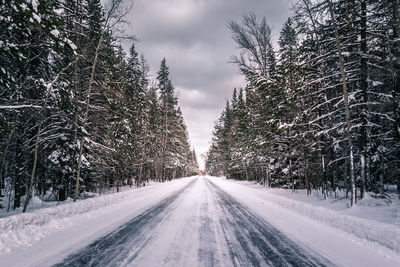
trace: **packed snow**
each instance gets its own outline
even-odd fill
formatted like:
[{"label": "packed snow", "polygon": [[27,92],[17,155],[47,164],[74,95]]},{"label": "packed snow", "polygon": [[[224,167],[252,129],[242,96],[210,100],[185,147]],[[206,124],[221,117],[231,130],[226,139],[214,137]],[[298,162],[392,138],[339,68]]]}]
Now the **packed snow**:
[{"label": "packed snow", "polygon": [[[363,254],[375,252],[370,262],[365,261],[366,265],[358,263],[342,262],[343,266],[376,266],[371,264],[377,252],[383,257],[392,259],[400,264],[400,229],[399,225],[381,222],[372,219],[373,214],[380,213],[379,208],[354,207],[350,209],[340,209],[344,204],[331,208],[324,207],[322,203],[328,206],[328,201],[323,201],[316,197],[307,198],[304,194],[292,195],[291,190],[273,189],[267,189],[260,185],[248,182],[239,182],[216,177],[213,181],[263,217],[278,228],[292,237],[308,244],[313,249],[332,252],[332,246],[337,247],[337,258],[341,258],[340,253],[349,257],[354,253],[354,258],[361,259]],[[366,219],[359,216],[362,209],[369,209],[370,218]],[[365,251],[361,248],[353,248],[350,244],[365,247]],[[396,203],[392,210],[400,207]],[[399,219],[393,218],[388,221],[396,221]]]},{"label": "packed snow", "polygon": [[[342,203],[331,203],[316,196],[306,198],[302,192],[292,194],[284,190],[268,189],[254,183],[233,181],[214,177],[190,177],[122,192],[64,204],[54,207],[33,210],[29,213],[10,216],[0,219],[0,262],[6,266],[47,266],[59,263],[63,264],[81,262],[80,254],[98,253],[97,242],[109,242],[101,255],[92,255],[105,264],[113,264],[125,266],[204,266],[208,264],[219,266],[235,264],[253,264],[255,259],[264,259],[260,249],[270,249],[264,246],[258,247],[259,242],[254,242],[249,232],[260,233],[260,237],[265,238],[265,234],[261,234],[260,226],[273,233],[270,237],[281,236],[276,240],[283,240],[283,244],[270,242],[273,249],[282,246],[293,246],[292,251],[314,261],[316,265],[322,264],[342,266],[396,266],[400,265],[399,240],[399,227],[395,218],[391,218],[388,222],[378,221],[364,213],[376,214],[380,212],[381,202],[366,198],[359,206],[349,209]],[[276,250],[278,262],[292,262],[300,259]],[[122,242],[118,234],[128,239],[121,245],[112,245],[115,241]],[[129,237],[124,231],[134,231]],[[390,205],[388,209],[397,209]],[[362,212],[363,208],[370,212]]]},{"label": "packed snow", "polygon": [[[184,179],[173,183],[157,184],[123,192],[83,200],[79,200],[75,203],[71,202],[52,207],[37,209],[27,213],[19,214],[3,218],[0,218],[0,253],[11,252],[18,248],[25,248],[33,245],[47,236],[52,233],[58,231],[75,226],[82,223],[82,218],[99,219],[107,213],[117,212],[116,218],[147,208],[163,197],[178,189],[186,183]],[[35,197],[32,206],[38,208],[42,202]],[[129,207],[126,211],[122,209]]]},{"label": "packed snow", "polygon": [[337,199],[329,196],[325,201],[322,194],[318,195],[314,192],[309,197],[304,190],[300,190],[293,192],[290,190],[265,188],[261,185],[249,182],[228,181],[239,186],[245,186],[246,192],[250,195],[255,195],[261,199],[266,203],[295,212],[319,222],[344,231],[353,235],[359,238],[374,242],[400,253],[400,200],[394,196],[390,200],[384,199],[374,198],[369,194],[355,206],[348,208],[349,204],[349,199]]}]

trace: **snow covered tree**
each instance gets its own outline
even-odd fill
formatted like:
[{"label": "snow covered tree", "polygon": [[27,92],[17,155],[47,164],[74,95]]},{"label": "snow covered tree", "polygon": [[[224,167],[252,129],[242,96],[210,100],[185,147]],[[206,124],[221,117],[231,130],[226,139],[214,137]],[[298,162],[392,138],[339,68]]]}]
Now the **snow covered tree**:
[{"label": "snow covered tree", "polygon": [[[211,147],[207,154],[206,167],[211,174],[223,174],[236,179],[243,179],[242,175],[233,173],[247,169],[248,178],[257,180],[271,186],[298,188],[307,188],[308,195],[312,189],[322,191],[324,196],[340,189],[351,195],[351,204],[356,204],[357,199],[365,197],[366,191],[372,191],[384,198],[385,183],[398,184],[399,159],[398,124],[399,24],[398,1],[330,0],[299,0],[294,5],[295,15],[284,23],[278,43],[279,47],[277,60],[271,45],[269,28],[263,19],[259,23],[254,14],[243,16],[242,24],[231,22],[229,27],[233,33],[233,39],[241,50],[240,56],[232,59],[248,82],[245,88],[245,116],[237,114],[240,99],[234,91],[230,108],[224,111],[215,126]],[[245,118],[248,128],[245,132],[248,140],[241,141],[240,118]],[[230,114],[231,123],[225,124],[226,114]]]},{"label": "snow covered tree", "polygon": [[161,136],[162,149],[160,161],[161,175],[161,180],[164,181],[176,178],[177,171],[180,170],[184,172],[187,164],[188,154],[190,151],[190,147],[188,141],[188,137],[186,128],[181,111],[178,105],[177,97],[175,95],[173,86],[169,76],[169,69],[164,58],[161,63],[160,69],[157,73],[159,96],[159,100],[161,104]]}]

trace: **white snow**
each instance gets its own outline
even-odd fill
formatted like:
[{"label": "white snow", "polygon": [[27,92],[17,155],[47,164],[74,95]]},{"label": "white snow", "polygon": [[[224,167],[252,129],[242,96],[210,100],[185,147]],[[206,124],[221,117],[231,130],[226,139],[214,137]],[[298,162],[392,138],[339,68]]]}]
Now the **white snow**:
[{"label": "white snow", "polygon": [[20,4],[21,9],[24,11],[26,11],[28,8],[26,4],[25,3],[21,3],[23,4]]},{"label": "white snow", "polygon": [[0,109],[13,109],[30,108],[42,108],[42,106],[34,105],[0,105]]},{"label": "white snow", "polygon": [[74,50],[74,53],[75,51],[77,48],[77,47],[71,40],[67,39],[64,40],[68,40],[66,42],[68,43],[72,50]]},{"label": "white snow", "polygon": [[35,20],[39,23],[41,23],[41,17],[37,14],[34,12],[33,11],[32,15]]},{"label": "white snow", "polygon": [[378,86],[383,85],[383,83],[379,81],[372,81],[372,86]]},{"label": "white snow", "polygon": [[[199,247],[199,235],[197,231],[201,224],[200,209],[205,200],[205,188],[204,183],[198,183],[190,192],[186,192],[183,198],[179,200],[179,208],[174,211],[165,222],[161,223],[155,230],[154,238],[151,238],[132,265],[136,266],[197,266],[197,255]],[[133,255],[136,251],[131,252]]]},{"label": "white snow", "polygon": [[37,0],[32,0],[31,3],[32,6],[34,11],[37,12],[38,10],[38,6],[39,4]]},{"label": "white snow", "polygon": [[[288,197],[290,190],[281,190],[269,189],[247,182],[237,182],[215,177],[212,181],[239,200],[279,229],[292,237],[318,251],[323,255],[342,266],[392,266],[379,264],[378,258],[384,259],[388,258],[400,264],[400,226],[371,219],[362,218],[353,215],[359,214],[358,210],[364,207],[356,207],[339,212],[316,204],[321,201],[310,200],[314,205]],[[352,213],[352,216],[345,213]]]},{"label": "white snow", "polygon": [[60,9],[56,9],[54,10],[55,14],[60,15],[63,13],[63,9],[59,8]]},{"label": "white snow", "polygon": [[[137,266],[192,266],[202,266],[202,262],[197,262],[200,250],[214,248],[213,257],[222,267],[229,259],[228,240],[224,237],[219,218],[223,215],[216,205],[216,197],[205,184],[207,178],[247,207],[253,212],[267,221],[306,249],[314,250],[338,266],[399,266],[400,262],[399,248],[400,244],[398,219],[394,218],[388,222],[379,221],[370,216],[365,217],[366,210],[376,210],[382,208],[384,204],[367,197],[355,208],[347,209],[343,203],[337,204],[322,200],[316,196],[306,197],[300,192],[292,195],[284,190],[268,189],[250,182],[236,182],[216,177],[191,177],[142,188],[37,210],[0,219],[0,263],[5,266],[48,266],[56,263],[71,253],[85,247],[93,241],[135,217],[188,184],[194,179],[198,179],[194,186],[184,192],[171,206],[168,214],[148,235],[144,246],[133,263]],[[197,229],[205,226],[207,221],[215,239],[206,240]],[[379,212],[368,212],[374,214],[382,214]],[[209,241],[215,242],[211,247]],[[138,251],[131,251],[132,255]]]},{"label": "white snow", "polygon": [[110,213],[115,215],[108,221],[104,221],[104,225],[113,225],[114,221],[125,217],[134,214],[156,203],[161,199],[184,186],[190,179],[180,179],[172,183],[156,184],[120,193],[112,194],[90,199],[82,200],[53,207],[35,210],[27,213],[14,215],[0,219],[0,254],[13,251],[18,248],[25,248],[35,244],[51,233],[74,226],[79,228],[79,224],[86,219],[91,219],[85,223],[91,224],[90,221],[96,219],[103,222],[101,216]]},{"label": "white snow", "polygon": [[49,32],[55,37],[59,37],[60,33],[57,29],[54,29]]}]

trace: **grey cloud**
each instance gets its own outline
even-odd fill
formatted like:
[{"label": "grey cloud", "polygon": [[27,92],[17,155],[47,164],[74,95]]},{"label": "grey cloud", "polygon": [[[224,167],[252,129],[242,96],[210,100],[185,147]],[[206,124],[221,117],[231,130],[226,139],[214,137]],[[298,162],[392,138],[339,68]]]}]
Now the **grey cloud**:
[{"label": "grey cloud", "polygon": [[[274,39],[277,40],[281,26],[290,14],[288,0],[135,0],[131,15],[132,26],[130,30],[140,40],[136,45],[138,51],[144,54],[152,69],[153,74],[158,70],[161,59],[165,57],[170,68],[171,78],[179,96],[179,102],[185,118],[192,143],[200,154],[206,151],[210,141],[213,126],[225,105],[225,99],[229,99],[234,87],[240,87],[244,85],[244,81],[238,73],[236,67],[228,63],[230,56],[239,53],[234,44],[227,26],[229,20],[240,21],[243,14],[253,12],[260,17],[265,16],[268,22],[274,31]],[[129,44],[124,44],[128,48]]]}]

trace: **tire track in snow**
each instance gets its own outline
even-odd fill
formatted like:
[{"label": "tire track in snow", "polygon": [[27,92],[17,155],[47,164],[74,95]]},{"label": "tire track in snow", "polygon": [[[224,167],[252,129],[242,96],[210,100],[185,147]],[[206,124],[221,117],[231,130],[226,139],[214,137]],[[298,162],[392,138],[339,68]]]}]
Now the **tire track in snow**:
[{"label": "tire track in snow", "polygon": [[[181,263],[190,262],[196,266],[315,266],[334,265],[321,257],[306,251],[275,228],[253,213],[208,179],[201,178],[194,180],[180,190],[122,226],[115,231],[104,236],[78,252],[69,256],[56,266],[148,266],[139,263],[149,262],[157,262],[162,265],[177,266]],[[197,246],[191,242],[199,243],[197,253],[188,253],[187,248],[192,250]],[[155,249],[167,250],[169,253],[150,253]],[[178,231],[168,228],[173,226],[176,221],[180,226]],[[146,260],[137,262],[140,257]],[[183,212],[185,214],[180,221],[180,217]],[[162,241],[162,246],[157,245]],[[166,234],[160,236],[160,232]]]},{"label": "tire track in snow", "polygon": [[201,208],[201,213],[205,215],[200,217],[201,223],[199,231],[199,245],[198,254],[199,260],[204,266],[209,267],[214,266],[215,259],[213,245],[215,234],[213,229],[211,225],[213,220],[208,216],[203,216],[208,214],[209,204],[207,201],[206,203],[202,203]]},{"label": "tire track in snow", "polygon": [[140,251],[146,244],[153,234],[153,230],[159,223],[168,218],[173,209],[169,208],[184,192],[194,186],[197,180],[193,180],[187,185],[172,195],[160,201],[159,203],[114,231],[97,240],[85,248],[65,258],[61,263],[54,265],[55,266],[117,266],[124,265],[123,262],[131,262],[138,255]]},{"label": "tire track in snow", "polygon": [[332,263],[315,253],[309,252],[299,246],[274,227],[253,213],[208,179],[206,179],[208,185],[215,196],[221,212],[220,221],[229,250],[233,266],[332,266]]}]

